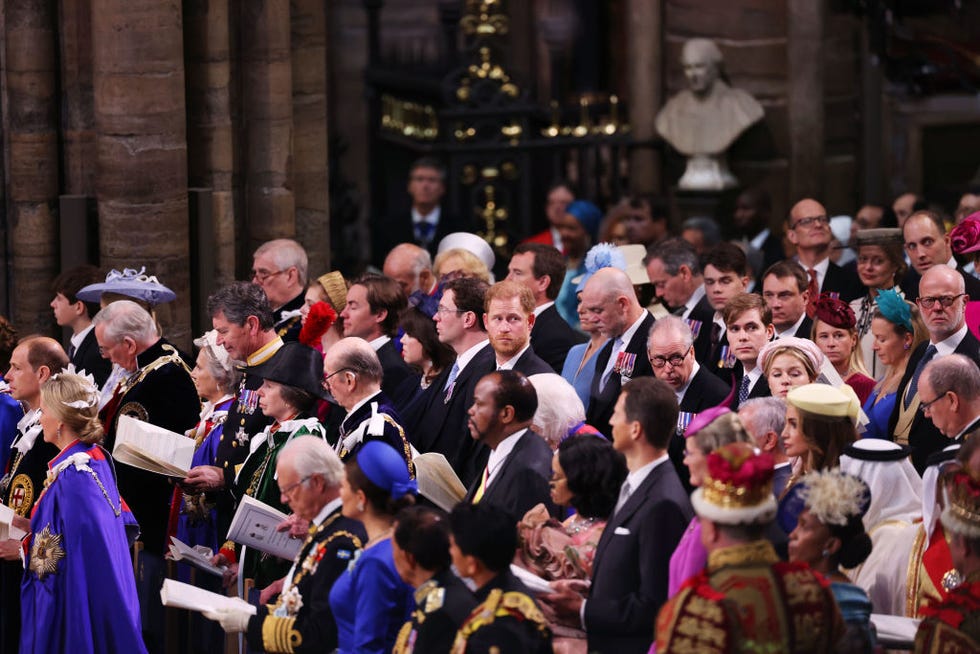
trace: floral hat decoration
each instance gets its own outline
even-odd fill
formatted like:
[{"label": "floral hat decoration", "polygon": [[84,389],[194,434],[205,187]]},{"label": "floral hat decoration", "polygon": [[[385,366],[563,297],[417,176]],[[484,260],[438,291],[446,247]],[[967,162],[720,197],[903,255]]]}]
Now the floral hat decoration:
[{"label": "floral hat decoration", "polygon": [[598,243],[587,252],[584,263],[586,272],[570,280],[573,284],[577,284],[576,292],[583,290],[588,279],[600,269],[609,267],[616,268],[625,272],[627,267],[627,262],[624,254],[618,247],[610,243]]},{"label": "floral hat decoration", "polygon": [[738,442],[725,445],[713,451],[707,457],[707,473],[704,484],[692,494],[692,504],[697,514],[717,523],[732,525],[743,524],[763,524],[772,520],[778,510],[773,494],[773,457],[745,443]]},{"label": "floral hat decoration", "polygon": [[949,232],[951,248],[955,254],[965,254],[980,251],[980,212],[975,212],[967,217]]},{"label": "floral hat decoration", "polygon": [[822,523],[829,526],[844,527],[861,521],[871,504],[871,492],[866,483],[858,477],[842,472],[839,468],[828,470],[808,473],[801,481],[790,488],[780,502],[777,519],[781,528],[788,534],[796,527],[800,513],[806,508]]},{"label": "floral hat decoration", "polygon": [[856,324],[856,318],[853,309],[845,302],[825,291],[817,300],[815,306],[815,315],[817,319],[835,328],[849,330],[854,328]]}]

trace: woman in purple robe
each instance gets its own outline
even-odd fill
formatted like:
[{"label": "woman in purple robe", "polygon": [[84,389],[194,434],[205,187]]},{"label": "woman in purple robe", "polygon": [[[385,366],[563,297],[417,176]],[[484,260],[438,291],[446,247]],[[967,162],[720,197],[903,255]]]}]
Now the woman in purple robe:
[{"label": "woman in purple robe", "polygon": [[97,416],[99,393],[93,382],[78,375],[61,373],[48,380],[41,388],[41,423],[45,440],[59,447],[61,453],[51,461],[45,488],[35,506],[31,522],[31,533],[26,539],[25,575],[22,584],[22,627],[20,650],[23,654],[147,652],[140,631],[140,616],[126,527],[136,525],[120,497],[109,455],[96,443],[102,438],[102,428]]}]

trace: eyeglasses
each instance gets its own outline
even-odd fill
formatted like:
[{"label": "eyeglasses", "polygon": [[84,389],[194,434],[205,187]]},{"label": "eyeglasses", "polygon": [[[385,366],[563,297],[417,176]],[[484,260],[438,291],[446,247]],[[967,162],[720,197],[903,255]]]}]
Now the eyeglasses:
[{"label": "eyeglasses", "polygon": [[440,315],[453,314],[459,314],[466,313],[466,310],[448,308],[440,304],[436,309],[435,313]]},{"label": "eyeglasses", "polygon": [[289,497],[294,490],[312,478],[312,475],[310,475],[284,488],[279,489],[282,496]]},{"label": "eyeglasses", "polygon": [[816,224],[829,225],[830,219],[825,215],[821,215],[819,216],[815,216],[803,218],[796,222],[791,228],[796,229],[802,227],[808,227],[816,223]]},{"label": "eyeglasses", "polygon": [[260,283],[264,282],[270,278],[283,273],[287,270],[270,271],[262,270],[252,270],[252,274],[253,280],[257,281]]},{"label": "eyeglasses", "polygon": [[332,378],[337,375],[344,372],[349,372],[352,374],[356,374],[349,368],[343,367],[325,376],[323,380],[324,385]]},{"label": "eyeglasses", "polygon": [[949,308],[957,300],[965,295],[965,293],[960,294],[945,296],[918,297],[916,301],[923,309],[932,309],[938,301],[942,308]]},{"label": "eyeglasses", "polygon": [[920,402],[919,409],[925,414],[935,403],[944,398],[948,397],[949,391],[938,396],[932,400],[927,402]]},{"label": "eyeglasses", "polygon": [[662,368],[669,363],[672,368],[676,368],[683,364],[689,351],[682,353],[676,353],[672,354],[667,357],[657,355],[649,357],[649,361],[654,368]]}]

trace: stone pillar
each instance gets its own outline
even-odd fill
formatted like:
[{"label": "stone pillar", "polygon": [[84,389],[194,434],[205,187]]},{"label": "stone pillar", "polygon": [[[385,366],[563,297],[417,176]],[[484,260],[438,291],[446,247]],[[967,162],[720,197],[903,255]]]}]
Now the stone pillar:
[{"label": "stone pillar", "polygon": [[246,256],[250,265],[252,252],[265,241],[282,237],[296,237],[296,228],[291,175],[292,123],[292,83],[290,43],[290,0],[242,0],[240,4],[242,99],[242,112],[244,121],[245,217],[247,227]]},{"label": "stone pillar", "polygon": [[[208,255],[213,258],[213,273],[217,286],[226,284],[236,279],[236,239],[233,182],[234,176],[234,132],[232,117],[229,0],[184,0],[185,61],[187,81],[188,174],[190,186],[211,188],[211,212],[214,224],[214,251]],[[205,294],[214,289],[201,289]]]},{"label": "stone pillar", "polygon": [[178,0],[91,0],[96,137],[98,151],[96,189],[99,213],[99,232],[103,265],[116,268],[144,266],[177,294],[176,302],[158,309],[168,337],[184,348],[190,349],[190,318],[186,124],[182,32],[182,2]]},{"label": "stone pillar", "polygon": [[311,279],[330,270],[330,233],[329,210],[327,91],[327,60],[325,3],[321,0],[291,0],[292,92],[292,115],[296,137],[293,144],[293,175],[295,194],[295,225],[297,239],[305,246],[309,259],[309,275]]},{"label": "stone pillar", "polygon": [[788,107],[790,138],[790,177],[789,200],[790,206],[803,197],[820,198],[823,192],[825,127],[824,122],[823,41],[825,12],[824,3],[810,0],[788,0]]},{"label": "stone pillar", "polygon": [[64,194],[94,197],[97,156],[94,119],[91,22],[91,6],[88,0],[61,0],[58,4],[61,85],[61,91],[64,186]]},{"label": "stone pillar", "polygon": [[6,77],[5,124],[8,169],[6,206],[11,260],[10,277],[9,319],[21,335],[52,332],[53,317],[48,304],[51,298],[49,284],[57,272],[58,237],[56,217],[59,186],[58,135],[58,98],[56,94],[56,44],[54,4],[43,0],[25,0],[5,4],[3,43],[5,48]]},{"label": "stone pillar", "polygon": [[[663,47],[662,0],[628,0],[626,13],[627,23],[625,27],[628,43],[629,120],[634,140],[641,141],[656,138],[655,118],[663,103],[662,91]],[[630,187],[633,192],[656,192],[661,190],[660,155],[655,149],[637,146],[632,152],[630,158]]]}]

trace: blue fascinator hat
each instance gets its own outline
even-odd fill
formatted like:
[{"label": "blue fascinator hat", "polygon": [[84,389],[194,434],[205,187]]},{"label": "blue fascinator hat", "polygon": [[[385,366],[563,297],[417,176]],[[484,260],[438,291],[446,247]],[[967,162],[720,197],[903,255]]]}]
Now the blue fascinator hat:
[{"label": "blue fascinator hat", "polygon": [[875,302],[879,311],[883,317],[894,324],[901,325],[908,332],[913,333],[914,329],[911,318],[911,309],[909,305],[899,293],[892,289],[878,290]]},{"label": "blue fascinator hat", "polygon": [[107,274],[105,282],[88,285],[78,291],[75,297],[85,302],[98,303],[105,292],[111,292],[140,300],[154,306],[176,300],[176,294],[170,289],[159,282],[155,276],[145,274],[145,266],[138,270],[125,268],[122,272],[114,269]]},{"label": "blue fascinator hat", "polygon": [[416,480],[411,478],[408,467],[403,456],[396,451],[392,446],[380,441],[368,441],[357,451],[356,460],[359,468],[372,483],[389,493],[392,499],[398,499],[407,494],[417,495],[418,489]]}]

